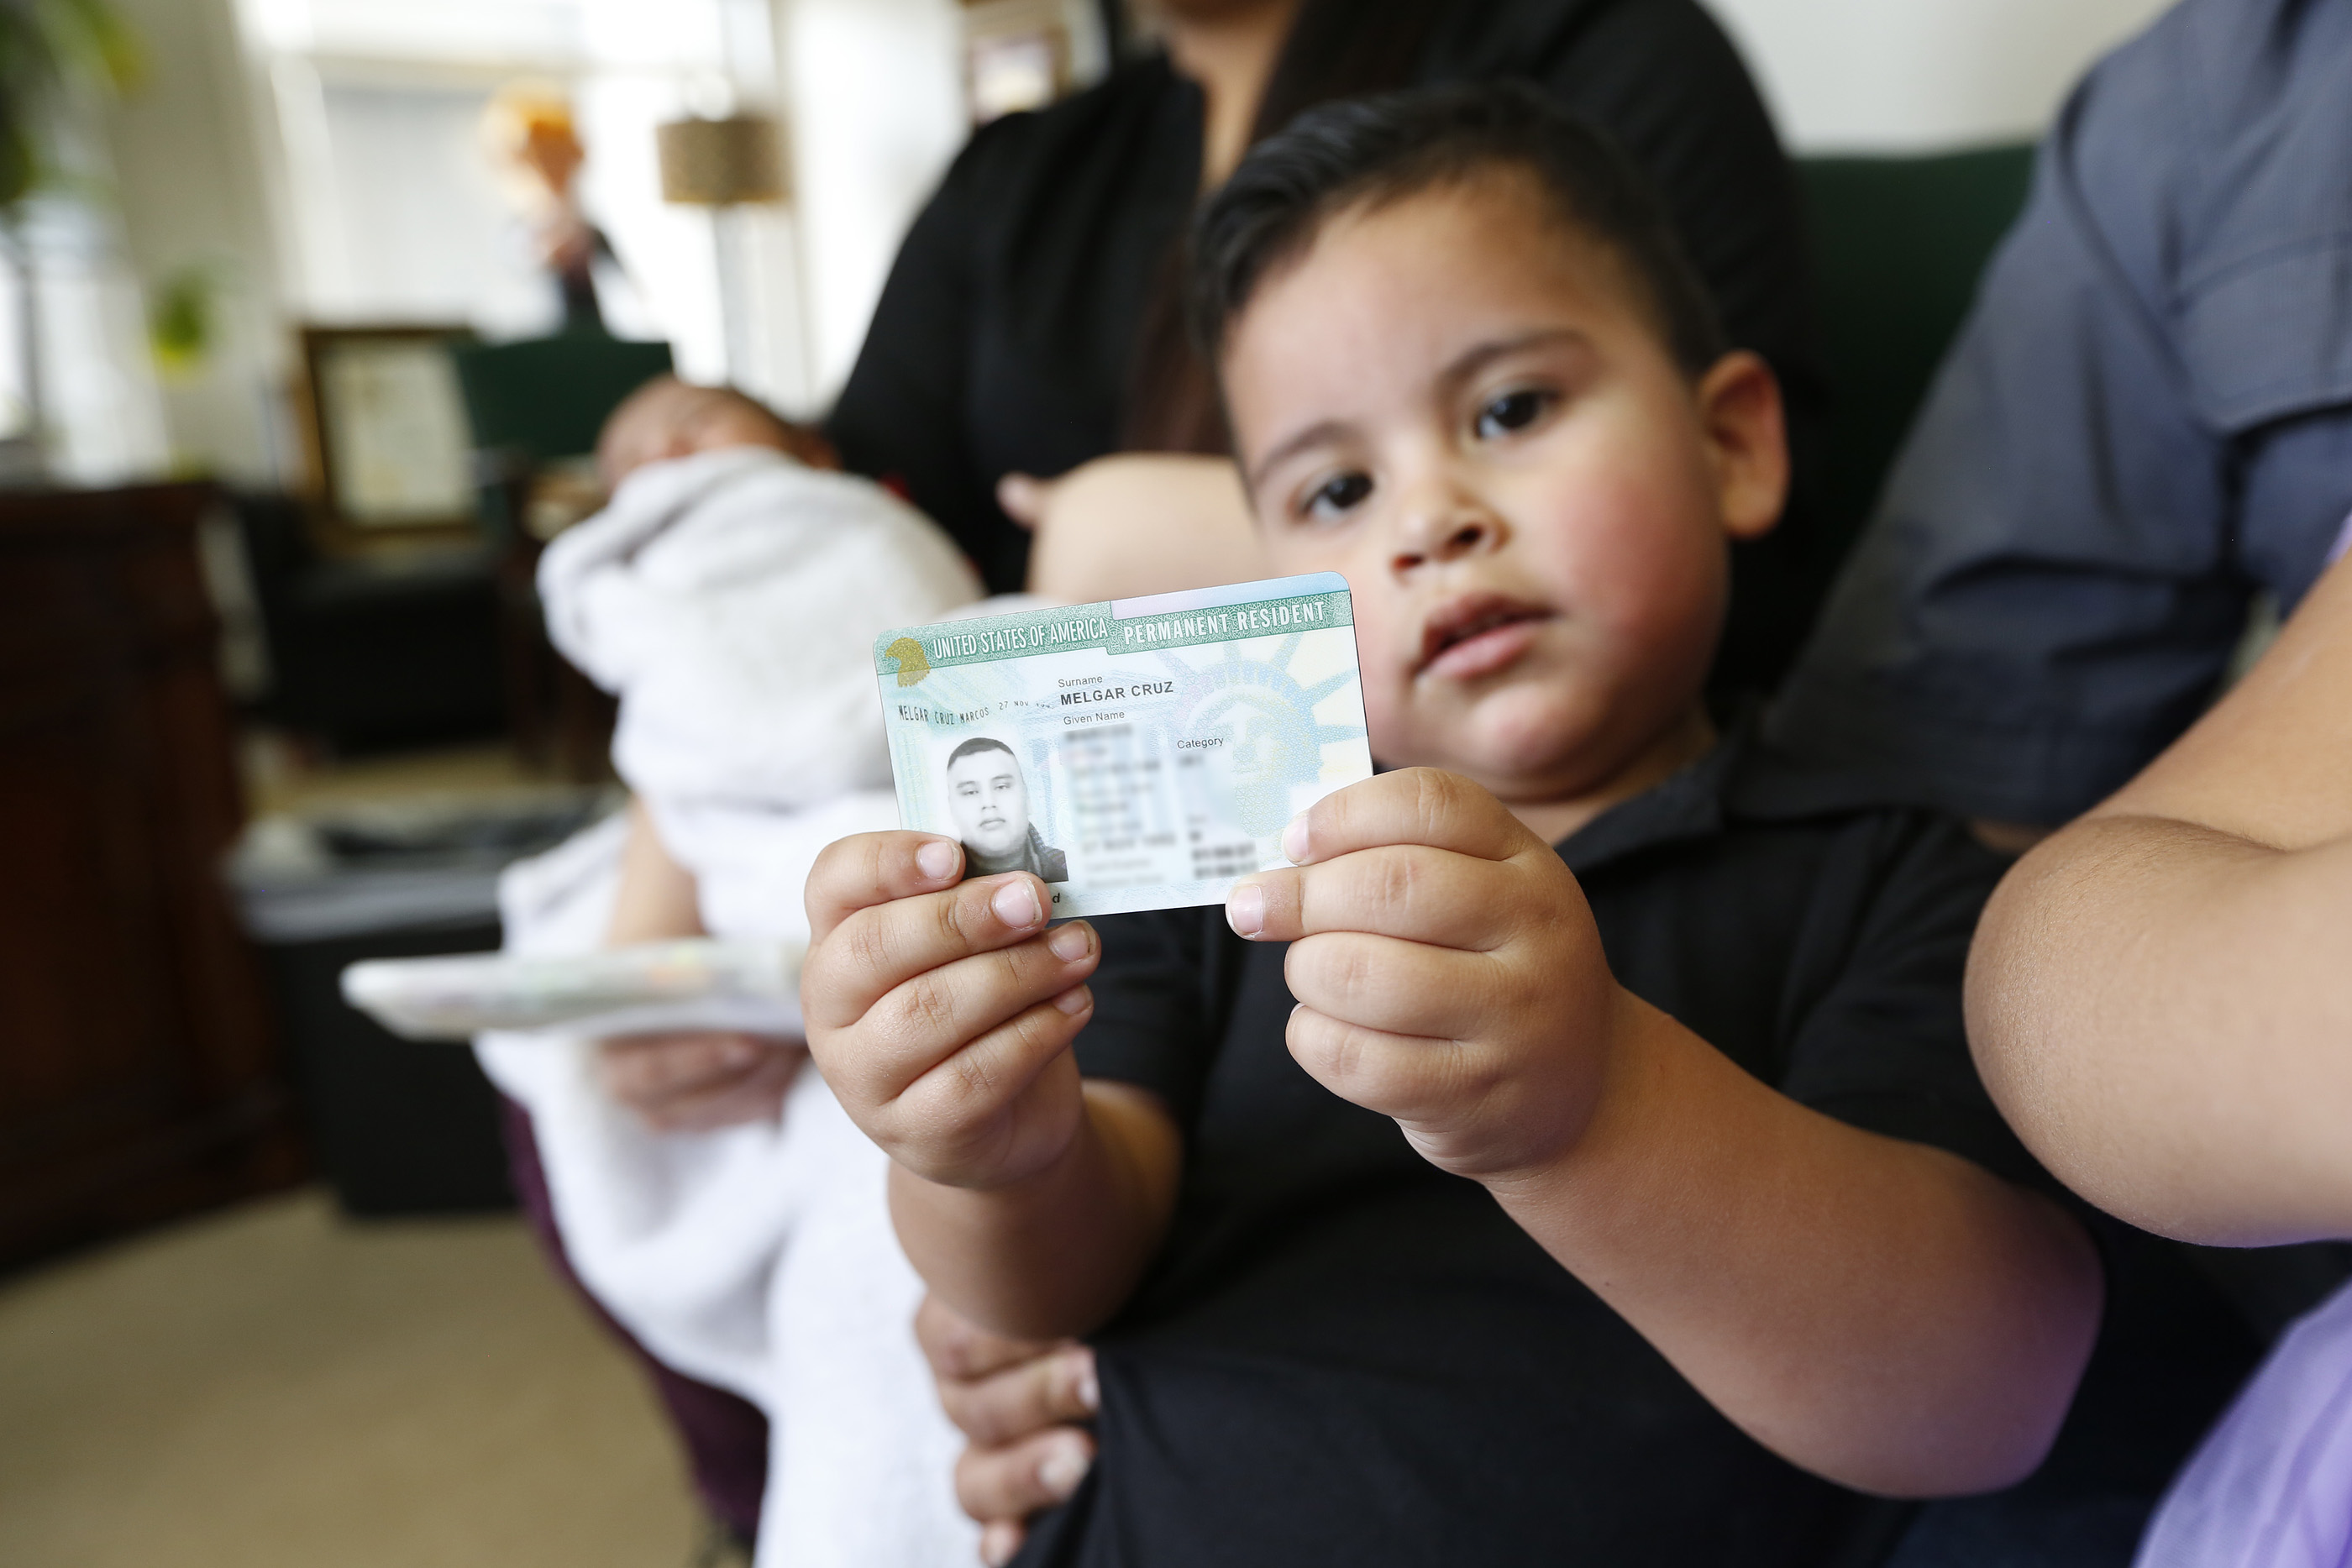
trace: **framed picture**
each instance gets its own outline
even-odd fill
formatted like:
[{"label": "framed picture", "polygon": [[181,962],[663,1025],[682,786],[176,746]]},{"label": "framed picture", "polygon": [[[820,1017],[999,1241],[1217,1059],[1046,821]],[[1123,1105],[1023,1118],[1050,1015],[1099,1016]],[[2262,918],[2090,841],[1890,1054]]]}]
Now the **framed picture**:
[{"label": "framed picture", "polygon": [[464,327],[306,327],[302,331],[302,421],[310,454],[323,546],[352,551],[379,545],[468,541],[479,537],[470,428],[450,347],[473,339]]}]

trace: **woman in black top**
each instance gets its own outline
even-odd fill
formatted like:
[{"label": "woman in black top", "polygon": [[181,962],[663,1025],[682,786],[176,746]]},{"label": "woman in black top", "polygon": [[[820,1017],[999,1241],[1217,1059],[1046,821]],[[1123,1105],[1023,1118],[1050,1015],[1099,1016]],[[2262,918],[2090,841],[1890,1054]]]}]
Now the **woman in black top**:
[{"label": "woman in black top", "polygon": [[[1799,196],[1771,123],[1735,50],[1695,0],[1163,0],[1166,49],[1126,65],[1095,89],[1041,113],[1007,116],[976,133],[906,239],[829,430],[851,469],[897,484],[967,549],[995,591],[1024,587],[1031,539],[999,504],[1006,476],[1058,476],[1115,453],[1223,453],[1209,382],[1186,346],[1173,305],[1176,255],[1190,212],[1252,141],[1317,101],[1390,86],[1529,78],[1619,141],[1664,196],[1734,343],[1762,352],[1783,381],[1801,472],[1821,408]],[[1795,516],[1738,560],[1733,622],[1719,665],[1727,685],[1761,691],[1786,663],[1812,612],[1801,485]],[[1142,506],[1079,520],[1082,527],[1131,530],[1141,548],[1150,523],[1206,527],[1164,462],[1129,492]]]}]

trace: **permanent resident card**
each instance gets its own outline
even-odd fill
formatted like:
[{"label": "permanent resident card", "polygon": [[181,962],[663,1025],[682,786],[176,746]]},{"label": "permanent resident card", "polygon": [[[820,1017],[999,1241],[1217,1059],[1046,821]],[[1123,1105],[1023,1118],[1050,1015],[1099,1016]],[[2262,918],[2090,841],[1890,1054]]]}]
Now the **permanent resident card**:
[{"label": "permanent resident card", "polygon": [[1344,578],[1328,573],[1125,601],[1035,610],[884,632],[874,646],[903,827],[957,837],[966,848],[967,876],[1029,869],[1046,882],[1055,919],[1221,903],[1238,877],[1287,864],[1278,842],[1287,822],[1327,793],[1372,776],[1349,595]]}]

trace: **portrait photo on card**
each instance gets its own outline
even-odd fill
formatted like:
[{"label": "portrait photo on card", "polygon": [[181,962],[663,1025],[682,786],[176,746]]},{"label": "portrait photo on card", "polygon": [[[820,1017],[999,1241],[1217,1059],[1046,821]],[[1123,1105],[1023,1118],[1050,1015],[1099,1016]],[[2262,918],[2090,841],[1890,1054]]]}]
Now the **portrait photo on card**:
[{"label": "portrait photo on card", "polygon": [[1032,820],[1028,780],[1010,744],[982,735],[962,741],[950,752],[944,770],[948,803],[955,831],[966,852],[966,879],[1026,870],[1050,884],[1069,880],[1066,854],[1047,843]]}]

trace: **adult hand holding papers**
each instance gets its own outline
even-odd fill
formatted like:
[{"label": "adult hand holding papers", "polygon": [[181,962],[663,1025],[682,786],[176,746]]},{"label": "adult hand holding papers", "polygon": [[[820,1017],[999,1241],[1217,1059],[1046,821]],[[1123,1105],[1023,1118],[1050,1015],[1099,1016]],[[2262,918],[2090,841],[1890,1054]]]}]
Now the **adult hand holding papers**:
[{"label": "adult hand holding papers", "polygon": [[798,944],[693,939],[619,948],[574,956],[471,955],[359,963],[343,971],[344,998],[398,1035],[415,1040],[463,1040],[486,1030],[595,1037],[693,1030],[725,1030],[795,1039],[802,1032],[797,987],[803,950]]}]

